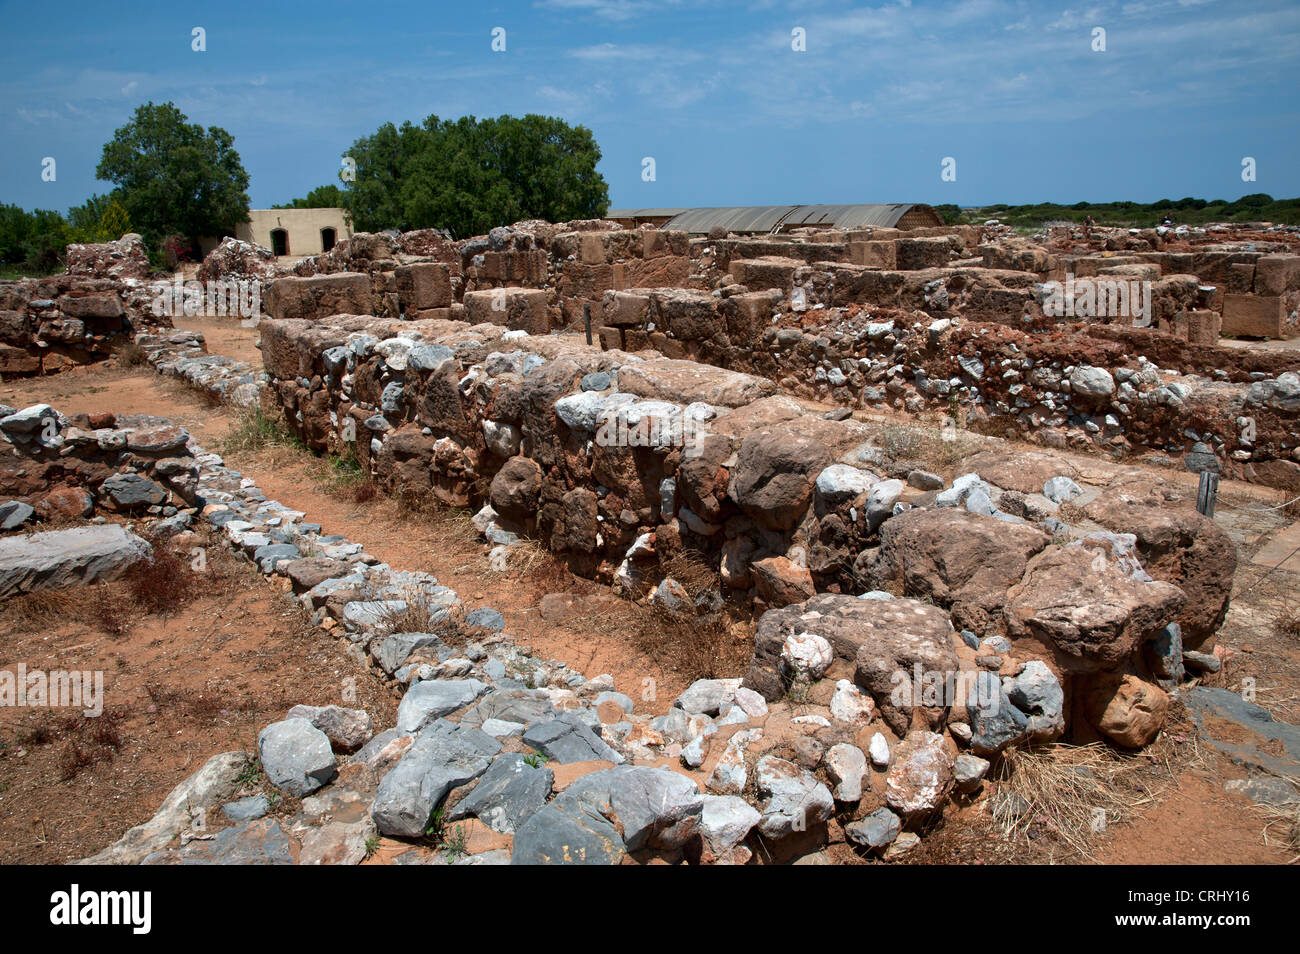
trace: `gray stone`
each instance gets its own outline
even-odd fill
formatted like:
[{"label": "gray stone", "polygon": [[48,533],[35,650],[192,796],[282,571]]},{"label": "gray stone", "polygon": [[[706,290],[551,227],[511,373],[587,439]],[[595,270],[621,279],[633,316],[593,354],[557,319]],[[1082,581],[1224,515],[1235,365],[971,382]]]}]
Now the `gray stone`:
[{"label": "gray stone", "polygon": [[151,546],[119,524],[106,524],[0,538],[0,600],[37,589],[82,585],[119,578],[130,566],[151,555]]},{"label": "gray stone", "polygon": [[600,759],[620,764],[624,761],[623,756],[609,746],[587,726],[575,712],[567,712],[550,721],[533,725],[523,734],[523,741],[552,760],[562,764]]},{"label": "gray stone", "polygon": [[1057,678],[1041,660],[1029,660],[1017,675],[1003,680],[1003,687],[1010,702],[1022,713],[1028,716],[1025,730],[1030,739],[1037,742],[1051,741],[1061,736],[1065,730],[1064,705],[1064,692]]},{"label": "gray stone", "polygon": [[958,790],[964,793],[970,793],[978,789],[986,776],[990,766],[987,760],[968,754],[963,753],[958,756],[955,763],[953,776]]},{"label": "gray stone", "polygon": [[520,688],[506,688],[494,691],[484,696],[462,714],[460,721],[463,725],[480,727],[485,726],[488,720],[496,719],[505,722],[522,724],[526,726],[553,720],[558,713],[545,690]]},{"label": "gray stone", "polygon": [[491,608],[483,607],[470,611],[465,618],[465,625],[471,627],[480,627],[495,632],[502,632],[505,627],[505,618],[500,612]]},{"label": "gray stone", "polygon": [[117,507],[129,508],[159,505],[168,500],[168,492],[158,484],[139,474],[119,473],[108,478],[101,484],[100,491],[108,496]]},{"label": "gray stone", "polygon": [[621,832],[625,847],[632,852],[646,848],[670,850],[681,848],[697,834],[704,799],[694,782],[680,773],[667,769],[639,766],[621,765],[613,768],[584,775],[569,786],[563,795],[582,799],[595,798],[609,807],[603,812]]},{"label": "gray stone", "polygon": [[26,503],[11,500],[0,505],[0,531],[6,531],[15,529],[25,523],[34,516],[35,510]]},{"label": "gray stone", "polygon": [[881,808],[845,826],[845,834],[855,844],[873,850],[881,850],[891,844],[898,836],[902,829],[901,819],[887,808]]},{"label": "gray stone", "polygon": [[289,837],[277,821],[264,818],[218,832],[211,840],[193,840],[180,849],[151,854],[141,863],[149,865],[291,865],[295,863],[292,844]]},{"label": "gray stone", "polygon": [[914,488],[924,491],[935,491],[942,490],[944,486],[944,481],[942,477],[933,473],[918,469],[910,471],[907,475],[907,483]]},{"label": "gray stone", "polygon": [[514,834],[511,863],[515,865],[617,865],[627,853],[618,831],[605,815],[609,805],[596,793],[584,794],[566,791],[527,819]]},{"label": "gray stone", "polygon": [[1219,672],[1222,666],[1221,660],[1216,654],[1189,650],[1184,650],[1182,654],[1182,660],[1186,667],[1200,672],[1213,673]]},{"label": "gray stone", "polygon": [[810,773],[791,762],[771,756],[765,756],[757,763],[757,780],[759,792],[765,796],[759,828],[764,837],[780,838],[812,828],[829,818],[834,808],[834,801],[830,790]]},{"label": "gray stone", "polygon": [[834,792],[836,800],[844,802],[856,802],[862,798],[862,782],[867,770],[866,756],[858,747],[848,743],[838,743],[830,748],[826,755],[825,762],[828,775],[836,785]]},{"label": "gray stone", "polygon": [[741,679],[702,679],[696,681],[677,697],[673,705],[690,714],[701,714],[713,716],[734,703],[736,691],[741,687]]},{"label": "gray stone", "polygon": [[1061,504],[1075,499],[1083,494],[1083,489],[1069,477],[1063,476],[1057,476],[1046,481],[1043,488],[1043,495],[1056,504]]},{"label": "gray stone", "polygon": [[255,820],[264,816],[269,810],[269,801],[265,795],[257,794],[226,803],[220,807],[222,814],[231,821],[239,823]]},{"label": "gray stone", "polygon": [[299,797],[309,794],[332,780],[337,774],[337,762],[327,736],[304,718],[290,718],[267,726],[259,733],[258,742],[259,757],[267,777],[276,787],[289,794]]},{"label": "gray stone", "polygon": [[1156,637],[1144,645],[1144,656],[1152,673],[1164,688],[1169,688],[1181,682],[1185,674],[1183,644],[1181,626],[1174,621],[1163,628]]},{"label": "gray stone", "polygon": [[821,471],[816,479],[815,488],[818,502],[824,511],[833,510],[842,505],[850,503],[869,491],[877,481],[871,474],[852,466],[844,464],[832,464]]},{"label": "gray stone", "polygon": [[286,719],[303,718],[325,734],[335,749],[342,752],[353,752],[365,745],[373,735],[372,719],[366,711],[330,705],[324,707],[296,705],[286,715]]},{"label": "gray stone", "polygon": [[972,751],[981,755],[990,755],[1001,751],[1024,737],[1029,727],[1029,718],[1013,705],[997,675],[981,670],[976,675],[973,690],[965,701],[973,734],[971,742]]},{"label": "gray stone", "polygon": [[1095,399],[1107,398],[1115,392],[1115,382],[1110,372],[1103,368],[1085,365],[1076,367],[1071,371],[1068,377],[1070,388],[1073,394]]},{"label": "gray stone", "polygon": [[1277,807],[1296,806],[1300,805],[1300,787],[1293,783],[1280,778],[1264,777],[1227,780],[1223,786],[1224,790],[1231,794],[1239,795],[1258,805]]},{"label": "gray stone", "polygon": [[606,391],[611,385],[611,378],[608,372],[598,371],[584,375],[581,380],[580,386],[583,391]]},{"label": "gray stone", "polygon": [[417,683],[409,688],[399,705],[397,716],[397,728],[404,733],[417,732],[427,723],[467,706],[480,696],[492,689],[490,685],[474,679],[459,680],[431,680]]},{"label": "gray stone", "polygon": [[[1276,722],[1266,709],[1226,689],[1198,686],[1189,690],[1183,697],[1187,710],[1198,726],[1201,737],[1236,763],[1280,776],[1300,779],[1300,726]],[[1216,722],[1225,720],[1236,724],[1232,732],[1221,732]],[[1213,716],[1215,720],[1207,722],[1206,716]]]},{"label": "gray stone", "polygon": [[454,820],[475,816],[493,830],[504,833],[514,833],[523,822],[542,807],[551,793],[555,773],[544,766],[532,766],[522,754],[510,753],[498,756],[467,796],[459,801],[447,814],[447,819]]},{"label": "gray stone", "polygon": [[401,837],[417,837],[424,834],[433,811],[452,788],[475,779],[487,770],[491,760],[502,749],[499,742],[477,729],[438,720],[425,726],[401,759],[380,782],[372,808],[372,816],[380,833]]},{"label": "gray stone", "polygon": [[452,650],[444,644],[437,635],[425,633],[395,633],[384,638],[372,652],[382,668],[390,675],[402,666],[416,649],[427,647],[435,647],[435,655],[441,661],[451,656]]},{"label": "gray stone", "polygon": [[705,794],[703,798],[699,829],[705,851],[712,858],[723,857],[733,848],[741,843],[763,816],[742,798],[732,795],[713,795]]}]

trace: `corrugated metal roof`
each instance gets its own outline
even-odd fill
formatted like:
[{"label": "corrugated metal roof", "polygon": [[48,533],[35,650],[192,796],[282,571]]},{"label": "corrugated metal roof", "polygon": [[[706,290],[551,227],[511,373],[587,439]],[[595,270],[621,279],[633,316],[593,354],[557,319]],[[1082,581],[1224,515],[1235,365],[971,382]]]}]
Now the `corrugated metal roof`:
[{"label": "corrugated metal roof", "polygon": [[728,231],[743,232],[769,232],[785,219],[784,218],[799,207],[794,205],[774,206],[720,207],[686,209],[665,223],[664,229],[679,229],[694,233],[707,233],[713,228],[719,226]]},{"label": "corrugated metal roof", "polygon": [[733,232],[766,233],[779,227],[783,230],[799,227],[850,229],[870,227],[894,227],[911,209],[928,210],[929,206],[910,204],[845,204],[841,205],[803,205],[695,208],[683,210],[664,225],[664,229],[679,229],[702,234],[717,226]]},{"label": "corrugated metal roof", "polygon": [[842,205],[816,205],[802,206],[782,224],[787,227],[812,227],[846,229],[870,227],[893,227],[912,206],[908,204],[846,204]]},{"label": "corrugated metal roof", "polygon": [[609,219],[640,218],[648,218],[671,217],[688,210],[679,206],[672,208],[649,208],[619,209],[609,210],[603,218]]}]

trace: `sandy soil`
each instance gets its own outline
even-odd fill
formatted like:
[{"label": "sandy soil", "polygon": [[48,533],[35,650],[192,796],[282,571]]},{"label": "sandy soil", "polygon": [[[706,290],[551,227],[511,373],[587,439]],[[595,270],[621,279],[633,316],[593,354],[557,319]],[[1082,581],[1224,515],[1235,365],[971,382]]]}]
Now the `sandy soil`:
[{"label": "sandy soil", "polygon": [[206,547],[207,569],[198,576],[195,597],[161,616],[128,610],[101,622],[94,607],[124,590],[121,582],[79,591],[39,625],[12,604],[0,611],[0,628],[7,636],[0,648],[0,669],[85,670],[103,672],[104,715],[80,721],[78,709],[4,709],[0,723],[0,863],[60,864],[93,854],[152,816],[171,789],[213,755],[232,750],[256,751],[256,731],[297,704],[362,706],[387,725],[395,718],[396,700],[389,688],[343,651],[338,641],[315,630],[295,603],[251,566],[218,545]]}]

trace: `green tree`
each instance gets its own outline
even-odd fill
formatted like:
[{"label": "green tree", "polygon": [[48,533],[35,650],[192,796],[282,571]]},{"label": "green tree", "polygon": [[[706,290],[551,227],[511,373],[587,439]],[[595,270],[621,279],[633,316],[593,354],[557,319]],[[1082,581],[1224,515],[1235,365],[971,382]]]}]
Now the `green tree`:
[{"label": "green tree", "polygon": [[345,194],[341,188],[332,184],[328,184],[312,189],[305,198],[292,199],[289,203],[273,205],[272,208],[281,209],[339,208],[344,206]]},{"label": "green tree", "polygon": [[181,234],[193,240],[232,232],[237,223],[248,221],[248,176],[233,145],[233,137],[224,129],[193,124],[172,102],[156,105],[151,102],[137,108],[131,120],[116,131],[112,140],[105,144],[96,175],[118,186],[113,194],[142,235],[152,243],[169,234]]},{"label": "green tree", "polygon": [[480,121],[471,116],[450,121],[429,115],[421,125],[384,123],[373,135],[357,140],[348,153],[356,165],[356,180],[344,184],[343,203],[358,230],[445,228],[458,238],[483,233],[494,227],[530,217],[555,221],[603,216],[608,208],[608,185],[595,168],[602,154],[589,129],[570,126],[561,119],[530,114],[521,118],[506,116]]}]

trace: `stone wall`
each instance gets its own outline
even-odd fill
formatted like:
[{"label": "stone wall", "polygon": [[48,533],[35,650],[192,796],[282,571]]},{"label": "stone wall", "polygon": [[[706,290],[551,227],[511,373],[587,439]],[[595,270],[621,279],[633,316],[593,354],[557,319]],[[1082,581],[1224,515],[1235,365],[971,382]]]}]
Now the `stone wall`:
[{"label": "stone wall", "polygon": [[0,375],[26,376],[54,373],[81,364],[102,360],[139,332],[172,326],[169,317],[154,315],[155,288],[146,279],[149,267],[140,236],[128,235],[117,241],[96,245],[68,245],[68,273],[44,278],[0,282]]}]

